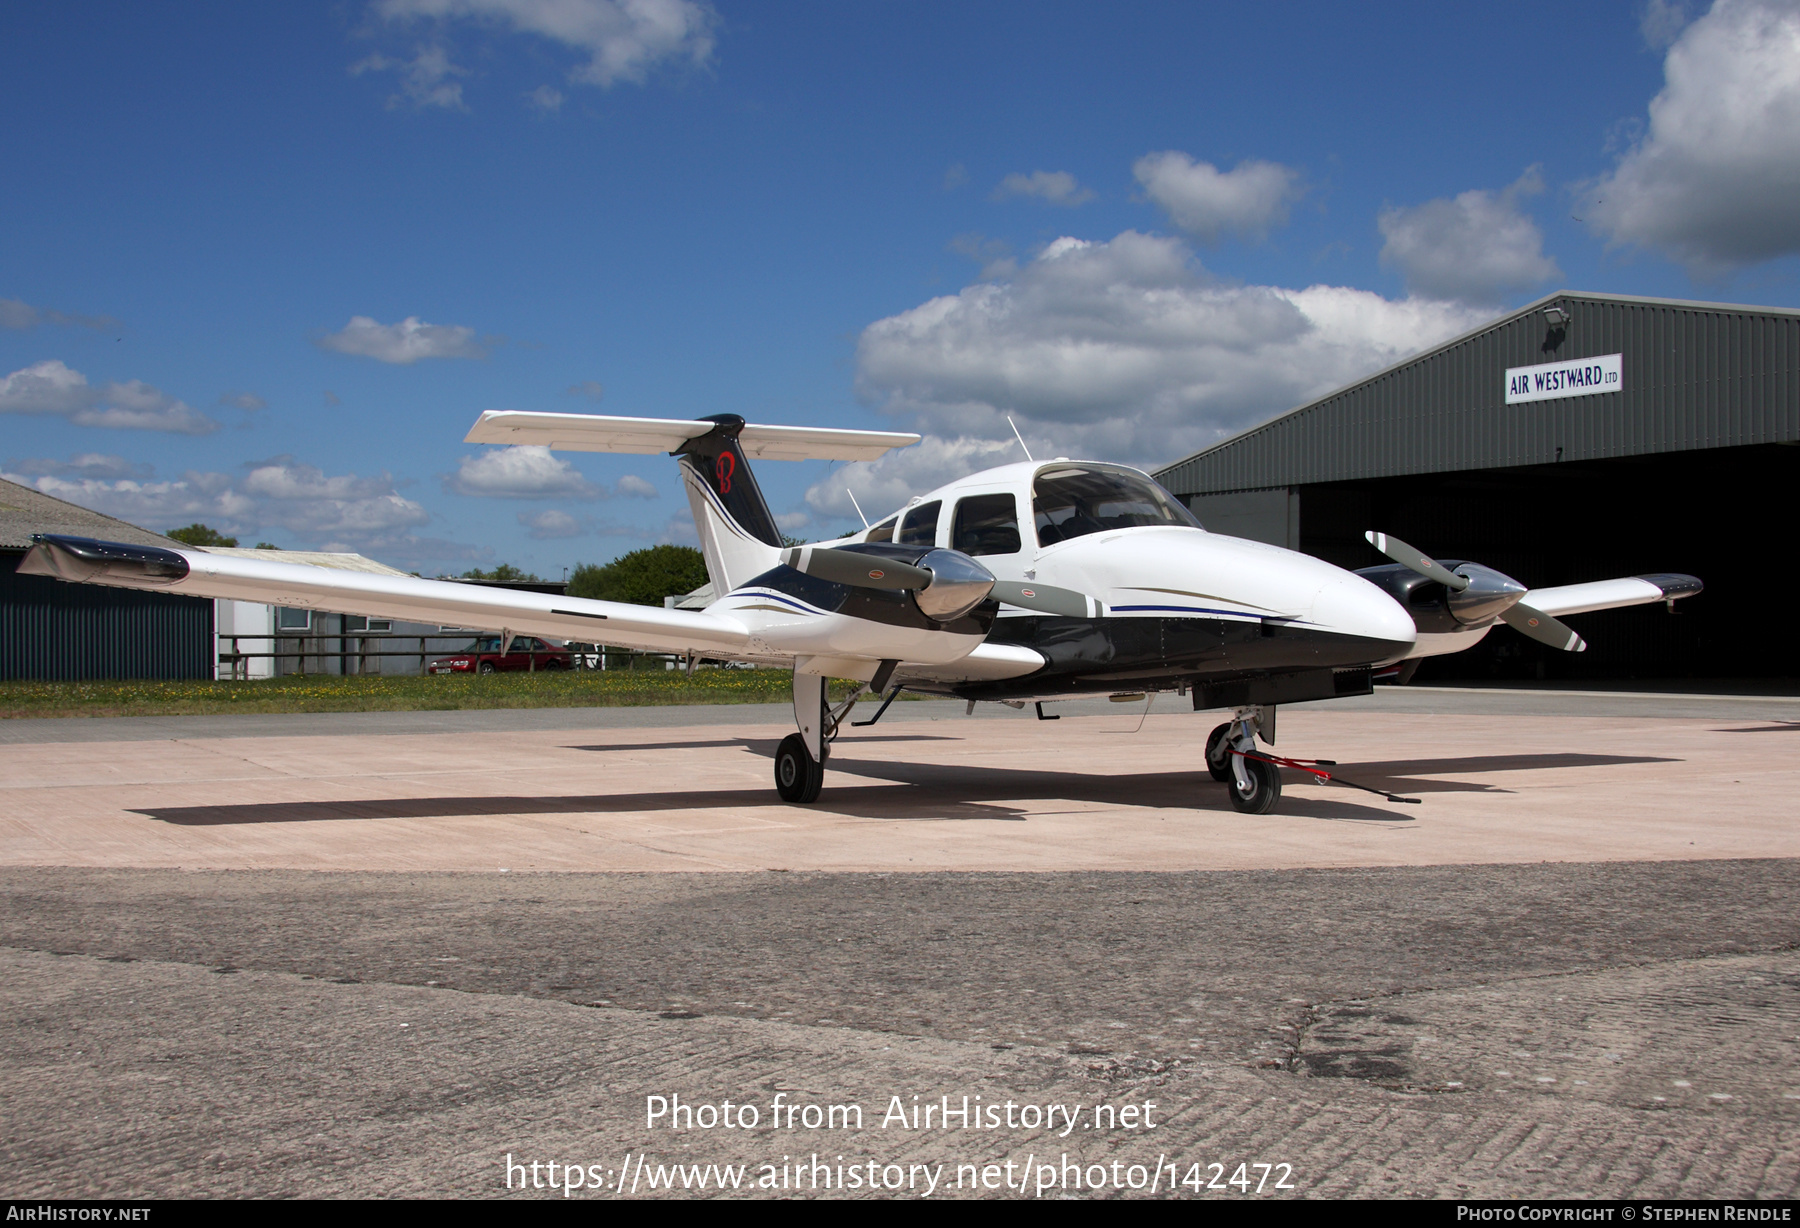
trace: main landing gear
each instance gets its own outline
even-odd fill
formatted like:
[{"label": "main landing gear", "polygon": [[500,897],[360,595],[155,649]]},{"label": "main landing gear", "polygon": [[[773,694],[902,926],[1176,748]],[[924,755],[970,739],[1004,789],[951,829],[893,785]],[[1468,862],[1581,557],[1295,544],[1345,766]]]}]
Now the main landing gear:
[{"label": "main landing gear", "polygon": [[1228,785],[1228,795],[1234,808],[1242,813],[1265,814],[1273,810],[1281,795],[1282,784],[1279,765],[1256,753],[1256,740],[1259,735],[1273,745],[1275,732],[1275,707],[1270,705],[1242,707],[1234,710],[1232,720],[1215,728],[1207,739],[1205,757],[1208,769],[1213,778]]},{"label": "main landing gear", "polygon": [[[811,756],[802,734],[789,734],[780,744],[775,759],[775,776],[777,791],[783,801],[794,804],[806,804],[817,800],[822,789],[824,770],[824,759]],[[822,752],[828,757],[828,750]]]},{"label": "main landing gear", "polygon": [[829,747],[851,710],[864,694],[881,693],[899,662],[883,661],[871,683],[834,708],[827,706],[826,678],[796,671],[793,680],[794,711],[798,732],[783,739],[777,750],[774,770],[777,792],[783,801],[793,804],[808,804],[817,800],[822,790],[824,766],[829,757]]}]

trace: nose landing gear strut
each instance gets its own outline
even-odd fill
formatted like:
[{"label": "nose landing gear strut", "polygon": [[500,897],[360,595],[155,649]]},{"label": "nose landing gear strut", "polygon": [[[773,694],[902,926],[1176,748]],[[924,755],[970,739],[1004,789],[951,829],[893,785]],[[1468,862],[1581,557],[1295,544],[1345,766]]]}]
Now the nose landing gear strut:
[{"label": "nose landing gear strut", "polygon": [[1419,804],[1421,800],[1356,783],[1323,769],[1337,766],[1336,761],[1320,759],[1295,759],[1256,749],[1257,736],[1273,745],[1275,728],[1273,705],[1235,708],[1231,721],[1216,727],[1208,737],[1204,756],[1212,778],[1228,785],[1227,793],[1233,808],[1245,814],[1266,814],[1273,810],[1282,793],[1281,768],[1308,773],[1320,784],[1338,784],[1375,794],[1395,803]]}]

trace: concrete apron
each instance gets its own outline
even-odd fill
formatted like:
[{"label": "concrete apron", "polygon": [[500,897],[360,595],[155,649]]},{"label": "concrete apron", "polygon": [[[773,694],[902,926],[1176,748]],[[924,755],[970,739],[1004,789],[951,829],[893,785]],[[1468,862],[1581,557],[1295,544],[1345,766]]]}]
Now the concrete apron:
[{"label": "concrete apron", "polygon": [[1569,861],[1800,857],[1793,798],[1800,783],[1799,725],[1764,718],[1453,715],[1294,708],[1281,713],[1279,752],[1336,759],[1345,778],[1423,799],[1406,806],[1290,773],[1275,814],[1239,815],[1199,760],[1213,714],[1140,715],[1138,706],[1051,722],[965,719],[945,704],[942,715],[848,731],[833,748],[821,801],[805,808],[782,804],[773,790],[771,755],[791,726],[773,724],[394,734],[232,737],[0,745],[0,865],[483,871],[1260,869]]}]

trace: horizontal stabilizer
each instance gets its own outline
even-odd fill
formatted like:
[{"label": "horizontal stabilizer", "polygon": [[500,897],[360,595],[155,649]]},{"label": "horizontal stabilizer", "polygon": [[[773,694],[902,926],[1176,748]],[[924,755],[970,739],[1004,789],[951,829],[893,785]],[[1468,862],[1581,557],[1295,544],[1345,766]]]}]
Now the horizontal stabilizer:
[{"label": "horizontal stabilizer", "polygon": [[1522,600],[1542,613],[1558,616],[1685,598],[1703,590],[1701,581],[1690,575],[1660,573],[1531,590]]},{"label": "horizontal stabilizer", "polygon": [[[507,445],[538,445],[560,450],[645,454],[677,452],[690,440],[716,429],[716,422],[703,420],[674,420],[501,410],[484,412],[465,438],[465,442]],[[918,443],[918,434],[810,427],[745,425],[736,437],[744,454],[754,459],[863,461],[876,459],[891,449]]]}]

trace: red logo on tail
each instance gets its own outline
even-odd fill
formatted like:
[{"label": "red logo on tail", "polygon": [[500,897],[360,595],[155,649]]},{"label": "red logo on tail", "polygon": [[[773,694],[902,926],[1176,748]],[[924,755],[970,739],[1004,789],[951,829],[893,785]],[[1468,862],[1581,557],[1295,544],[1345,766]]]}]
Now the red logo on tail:
[{"label": "red logo on tail", "polygon": [[715,470],[720,495],[729,493],[731,486],[731,478],[735,468],[735,460],[731,453],[726,452],[719,455],[715,464]]}]

